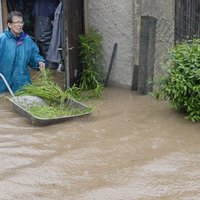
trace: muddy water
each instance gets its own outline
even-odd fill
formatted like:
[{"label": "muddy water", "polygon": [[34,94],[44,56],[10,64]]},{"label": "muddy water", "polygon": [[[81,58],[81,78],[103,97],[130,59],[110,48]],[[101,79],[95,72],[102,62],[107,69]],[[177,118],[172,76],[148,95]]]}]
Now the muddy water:
[{"label": "muddy water", "polygon": [[30,124],[26,118],[14,112],[9,102],[4,98],[0,97],[0,200],[146,200],[169,199],[180,200],[200,200],[200,124],[191,122],[185,119],[183,115],[173,112],[169,107],[168,103],[155,101],[150,96],[140,96],[129,90],[114,88],[105,89],[103,99],[88,103],[95,105],[94,112],[89,116],[45,127],[36,127]]}]

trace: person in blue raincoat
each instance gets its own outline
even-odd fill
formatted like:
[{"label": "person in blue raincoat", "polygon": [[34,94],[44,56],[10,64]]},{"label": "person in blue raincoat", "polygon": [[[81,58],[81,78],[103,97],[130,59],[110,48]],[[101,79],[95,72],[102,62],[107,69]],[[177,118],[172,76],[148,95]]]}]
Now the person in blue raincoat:
[{"label": "person in blue raincoat", "polygon": [[[30,36],[23,32],[23,25],[24,25],[22,12],[14,11],[9,13],[7,19],[7,27],[4,33],[0,34],[0,73],[4,76],[13,92],[15,92],[20,89],[25,85],[31,83],[30,73],[29,70],[29,66],[34,69],[37,70],[45,68],[45,61],[43,57],[39,54],[39,50],[37,46]],[[0,94],[8,91],[6,86],[0,78]]]}]

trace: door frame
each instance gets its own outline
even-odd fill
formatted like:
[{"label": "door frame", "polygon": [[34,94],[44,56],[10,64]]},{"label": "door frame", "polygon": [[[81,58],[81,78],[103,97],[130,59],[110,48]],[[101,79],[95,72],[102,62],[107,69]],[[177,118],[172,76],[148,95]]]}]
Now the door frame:
[{"label": "door frame", "polygon": [[[78,42],[78,38],[79,34],[83,34],[87,32],[88,28],[88,0],[81,0],[81,8],[79,7],[80,5],[80,0],[77,0],[79,4],[75,2],[76,0],[66,0],[62,0],[63,8],[63,31],[64,38],[62,54],[64,66],[65,78],[64,83],[65,81],[65,89],[69,88],[71,86],[75,83],[76,83],[79,77],[82,70],[82,66],[80,62],[79,55]],[[74,11],[73,9],[71,9],[76,5],[78,5]],[[70,23],[72,18],[74,16],[73,23]]]}]

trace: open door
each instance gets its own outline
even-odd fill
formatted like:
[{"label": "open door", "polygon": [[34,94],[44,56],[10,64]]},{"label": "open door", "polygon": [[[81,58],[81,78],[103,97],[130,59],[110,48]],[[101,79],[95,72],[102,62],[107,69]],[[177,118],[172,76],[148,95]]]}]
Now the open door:
[{"label": "open door", "polygon": [[[63,81],[66,89],[71,86],[78,81],[80,74],[82,70],[82,66],[80,61],[78,43],[79,35],[84,33],[87,28],[87,12],[88,0],[60,0],[62,3],[62,30],[63,34],[62,55],[62,59],[64,66],[64,74]],[[30,35],[34,37],[34,24],[31,14],[35,0],[28,0],[30,1],[22,0],[2,0],[2,10],[4,26],[5,28],[6,24],[7,12],[15,10],[21,11],[24,15],[26,23],[24,27],[26,32]],[[51,2],[51,0],[48,1]]]}]

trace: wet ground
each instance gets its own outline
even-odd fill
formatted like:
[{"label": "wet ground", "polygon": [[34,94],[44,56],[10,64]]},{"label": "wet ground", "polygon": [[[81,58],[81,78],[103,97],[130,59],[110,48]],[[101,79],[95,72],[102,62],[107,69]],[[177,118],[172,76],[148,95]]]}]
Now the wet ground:
[{"label": "wet ground", "polygon": [[200,123],[194,123],[184,118],[184,116],[171,110],[167,102],[157,101],[148,96],[140,96],[130,90],[115,88],[106,88],[102,99],[90,102],[96,107],[91,115],[62,123],[44,127],[36,127],[30,124],[27,118],[13,111],[11,104],[4,98],[0,97],[0,200],[158,200],[200,200]]}]

